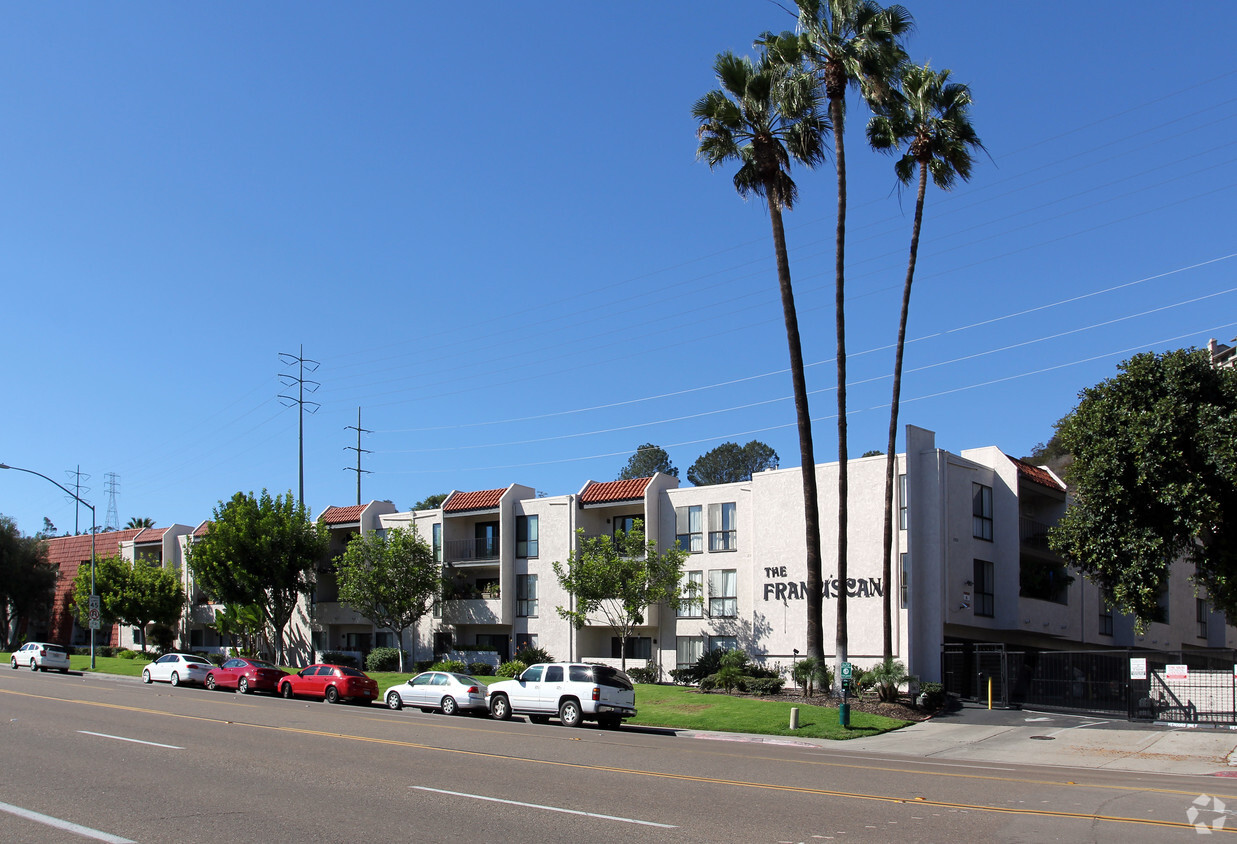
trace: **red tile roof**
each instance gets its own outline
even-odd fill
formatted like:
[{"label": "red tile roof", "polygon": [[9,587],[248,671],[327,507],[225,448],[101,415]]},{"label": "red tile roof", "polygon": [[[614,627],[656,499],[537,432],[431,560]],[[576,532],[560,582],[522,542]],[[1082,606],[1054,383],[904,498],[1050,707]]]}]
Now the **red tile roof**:
[{"label": "red tile roof", "polygon": [[445,512],[456,512],[474,510],[494,509],[498,506],[502,495],[507,489],[498,489],[469,492],[454,491],[443,503],[442,508]]},{"label": "red tile roof", "polygon": [[583,504],[595,503],[616,502],[643,498],[647,487],[653,477],[646,477],[609,482],[589,482],[579,495]]},{"label": "red tile roof", "polygon": [[147,528],[141,531],[135,538],[135,544],[148,544],[161,542],[170,527],[166,528]]},{"label": "red tile roof", "polygon": [[[91,557],[91,534],[49,538],[44,541],[47,548],[47,556],[48,562],[62,566],[66,564],[75,564],[89,561]],[[101,532],[95,535],[95,556],[109,556],[118,554],[120,543],[131,540],[145,529],[130,529],[128,530]],[[76,575],[76,568],[70,573],[64,568],[70,579]]]},{"label": "red tile roof", "polygon": [[192,535],[196,538],[206,535],[209,531],[211,524],[210,520],[205,520],[195,529]]},{"label": "red tile roof", "polygon": [[343,507],[330,506],[320,515],[319,520],[328,524],[345,524],[359,521],[366,504]]},{"label": "red tile roof", "polygon": [[1065,485],[1061,483],[1045,468],[1034,466],[1011,456],[1009,458],[1017,468],[1020,478],[1060,491],[1065,491]]}]

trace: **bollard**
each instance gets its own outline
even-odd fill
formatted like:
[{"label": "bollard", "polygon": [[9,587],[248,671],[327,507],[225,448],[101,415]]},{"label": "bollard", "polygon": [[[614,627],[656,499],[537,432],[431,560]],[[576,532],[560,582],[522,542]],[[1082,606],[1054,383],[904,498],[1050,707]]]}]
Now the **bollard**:
[{"label": "bollard", "polygon": [[796,730],[799,728],[799,707],[792,707],[790,713],[789,729]]}]

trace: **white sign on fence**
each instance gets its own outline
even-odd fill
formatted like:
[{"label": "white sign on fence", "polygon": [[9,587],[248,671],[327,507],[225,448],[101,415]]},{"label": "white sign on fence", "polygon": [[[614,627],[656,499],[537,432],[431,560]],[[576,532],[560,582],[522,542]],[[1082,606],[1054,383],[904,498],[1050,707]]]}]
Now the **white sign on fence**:
[{"label": "white sign on fence", "polygon": [[1130,658],[1130,680],[1143,680],[1147,679],[1147,663],[1145,658]]},{"label": "white sign on fence", "polygon": [[1187,666],[1183,664],[1166,665],[1165,670],[1165,675],[1168,680],[1184,680],[1188,678],[1189,671]]}]

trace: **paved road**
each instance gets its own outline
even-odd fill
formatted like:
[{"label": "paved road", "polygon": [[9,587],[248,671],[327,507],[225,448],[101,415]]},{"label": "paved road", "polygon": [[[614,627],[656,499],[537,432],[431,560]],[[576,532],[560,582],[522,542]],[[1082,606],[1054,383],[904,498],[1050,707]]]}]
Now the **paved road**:
[{"label": "paved road", "polygon": [[403,712],[141,684],[131,679],[0,671],[0,748],[6,768],[0,783],[0,841],[40,843],[97,840],[149,844],[243,838],[270,841],[346,841],[731,842],[1016,840],[1023,841],[1162,841],[1196,836],[1186,814],[1200,796],[1200,821],[1224,820],[1212,798],[1237,808],[1237,781],[1213,776],[1040,766],[1024,760],[945,759],[900,752],[896,738],[880,748],[868,743],[715,741],[664,731],[626,728],[618,732]]}]

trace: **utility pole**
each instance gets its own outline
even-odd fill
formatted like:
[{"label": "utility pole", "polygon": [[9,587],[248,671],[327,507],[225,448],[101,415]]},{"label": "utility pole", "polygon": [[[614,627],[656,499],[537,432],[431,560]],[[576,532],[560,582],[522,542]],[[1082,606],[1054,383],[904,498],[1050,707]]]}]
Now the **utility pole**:
[{"label": "utility pole", "polygon": [[75,470],[66,470],[66,474],[71,480],[71,486],[73,490],[68,495],[75,500],[75,524],[74,535],[80,534],[79,523],[79,517],[81,502],[81,496],[89,492],[91,488],[82,486],[82,480],[89,480],[91,476],[80,471],[80,464],[78,464]]},{"label": "utility pole", "polygon": [[368,429],[361,428],[361,407],[357,408],[357,422],[356,426],[345,426],[345,430],[355,430],[357,433],[357,444],[355,447],[349,446],[344,446],[345,450],[354,450],[356,453],[357,464],[355,468],[349,467],[344,467],[344,471],[355,471],[357,474],[357,503],[359,506],[362,502],[361,495],[361,475],[371,473],[369,470],[363,470],[361,467],[361,457],[362,453],[372,453],[371,450],[362,449],[361,444],[361,434],[373,432]]},{"label": "utility pole", "polygon": [[318,402],[308,401],[304,398],[307,384],[311,394],[320,387],[320,382],[304,379],[306,368],[312,373],[318,368],[320,362],[303,358],[303,343],[297,355],[289,353],[279,353],[280,360],[286,366],[297,365],[299,374],[295,376],[282,372],[278,377],[286,388],[296,384],[298,389],[296,398],[281,393],[278,397],[285,407],[299,406],[299,431],[298,435],[299,447],[298,465],[299,469],[298,503],[304,507],[303,444],[303,419],[306,407],[310,406],[310,413],[315,413],[321,406]]}]

